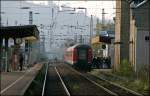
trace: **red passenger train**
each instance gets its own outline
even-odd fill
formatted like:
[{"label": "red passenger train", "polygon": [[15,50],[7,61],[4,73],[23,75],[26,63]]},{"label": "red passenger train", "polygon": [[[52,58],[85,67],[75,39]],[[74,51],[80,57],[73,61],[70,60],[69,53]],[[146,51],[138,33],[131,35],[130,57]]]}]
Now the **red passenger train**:
[{"label": "red passenger train", "polygon": [[90,70],[91,69],[92,61],[92,49],[89,45],[81,44],[77,44],[73,46],[66,49],[64,57],[66,63],[68,63],[72,65],[73,65],[73,67],[84,70]]}]

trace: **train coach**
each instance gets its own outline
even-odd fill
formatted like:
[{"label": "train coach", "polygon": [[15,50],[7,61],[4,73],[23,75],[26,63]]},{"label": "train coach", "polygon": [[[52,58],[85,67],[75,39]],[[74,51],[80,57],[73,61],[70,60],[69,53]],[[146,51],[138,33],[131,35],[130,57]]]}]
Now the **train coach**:
[{"label": "train coach", "polygon": [[91,69],[92,59],[92,49],[89,45],[81,44],[77,44],[73,46],[66,49],[64,56],[65,62],[70,64],[74,67],[78,69],[85,70],[89,70]]}]

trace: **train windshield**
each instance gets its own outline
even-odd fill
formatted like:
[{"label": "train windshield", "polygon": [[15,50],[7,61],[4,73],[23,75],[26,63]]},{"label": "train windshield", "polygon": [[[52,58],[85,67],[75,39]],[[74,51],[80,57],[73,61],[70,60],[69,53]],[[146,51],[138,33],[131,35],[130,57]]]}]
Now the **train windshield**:
[{"label": "train windshield", "polygon": [[86,52],[86,50],[82,49],[80,49],[78,54],[79,54],[78,58],[81,60],[86,60],[86,55],[87,57]]}]

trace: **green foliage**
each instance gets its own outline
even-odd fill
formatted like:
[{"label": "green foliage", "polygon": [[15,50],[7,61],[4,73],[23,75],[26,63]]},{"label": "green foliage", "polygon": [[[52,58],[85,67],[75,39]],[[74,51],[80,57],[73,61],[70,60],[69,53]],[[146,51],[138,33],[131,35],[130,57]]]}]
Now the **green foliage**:
[{"label": "green foliage", "polygon": [[150,65],[145,65],[143,64],[140,68],[138,72],[137,73],[137,79],[141,81],[141,85],[144,87],[142,88],[146,90],[150,89],[150,85],[149,87],[150,83],[149,84],[150,79],[150,74],[149,76],[150,72]]},{"label": "green foliage", "polygon": [[133,76],[133,72],[134,73],[131,65],[127,60],[123,60],[120,65],[120,70],[119,68],[118,74],[122,76],[128,76],[126,77],[131,76],[129,77]]},{"label": "green foliage", "polygon": [[45,75],[46,65],[45,63],[40,70],[38,72],[36,76],[26,91],[23,96],[41,96],[43,85]]},{"label": "green foliage", "polygon": [[120,69],[119,70],[116,74],[126,78],[129,82],[122,84],[125,86],[136,91],[145,95],[149,94],[148,93],[148,90],[150,90],[149,81],[150,81],[150,77],[149,73],[150,69],[149,65],[147,65],[141,64],[140,70],[139,68],[137,71],[138,72],[134,72],[132,67],[130,63],[126,60],[123,60],[120,65]]},{"label": "green foliage", "polygon": [[118,80],[114,80],[115,82],[117,81],[117,83],[119,83],[123,86],[133,90],[139,93],[144,94],[144,96],[148,96],[150,88],[150,65],[140,64],[142,66],[140,66],[138,70],[137,68],[137,72],[133,71],[133,67],[131,65],[127,60],[123,60],[120,65],[120,69],[116,72],[115,71],[115,75],[117,75],[119,77],[124,78],[125,81],[119,80],[118,82]]},{"label": "green foliage", "polygon": [[149,75],[150,71],[149,73],[150,69],[150,66],[149,65],[145,65],[143,64],[140,68],[138,72],[137,71],[138,78],[142,80],[143,81],[148,80],[150,76]]}]

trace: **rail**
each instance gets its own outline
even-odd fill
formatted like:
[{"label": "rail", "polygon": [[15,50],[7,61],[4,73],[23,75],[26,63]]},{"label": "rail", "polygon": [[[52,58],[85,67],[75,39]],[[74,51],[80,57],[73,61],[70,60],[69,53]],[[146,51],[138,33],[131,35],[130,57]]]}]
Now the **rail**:
[{"label": "rail", "polygon": [[46,81],[47,77],[48,68],[49,64],[47,63],[46,65],[46,69],[44,81],[43,86],[42,92],[42,96],[44,96],[45,88]]},{"label": "rail", "polygon": [[[70,67],[71,70],[82,76],[89,81],[96,85],[100,87],[112,95],[118,96],[119,95],[115,93],[108,89],[104,87],[92,80],[85,76],[79,72],[71,68]],[[125,90],[137,96],[143,96],[143,95],[138,93],[134,91],[119,85],[115,83],[109,81],[105,79],[101,78],[97,76],[96,77],[102,80],[107,82],[108,83],[120,88]],[[68,67],[68,66],[67,65],[67,67]]]},{"label": "rail", "polygon": [[60,79],[65,91],[68,96],[71,96],[63,80],[62,79],[62,78],[59,73],[56,67],[55,68],[55,69]]},{"label": "rail", "polygon": [[[90,82],[97,86],[101,88],[110,94],[114,96],[119,96],[117,94],[104,87],[92,80],[90,80],[90,79],[79,72],[71,68],[70,69],[78,74],[83,77]],[[68,67],[68,66],[67,65],[67,67]]]},{"label": "rail", "polygon": [[120,85],[107,80],[103,78],[101,78],[97,76],[94,76],[104,81],[108,82],[108,83],[121,88],[129,92],[138,96],[144,96],[141,94],[136,92],[125,87],[121,86]]}]

